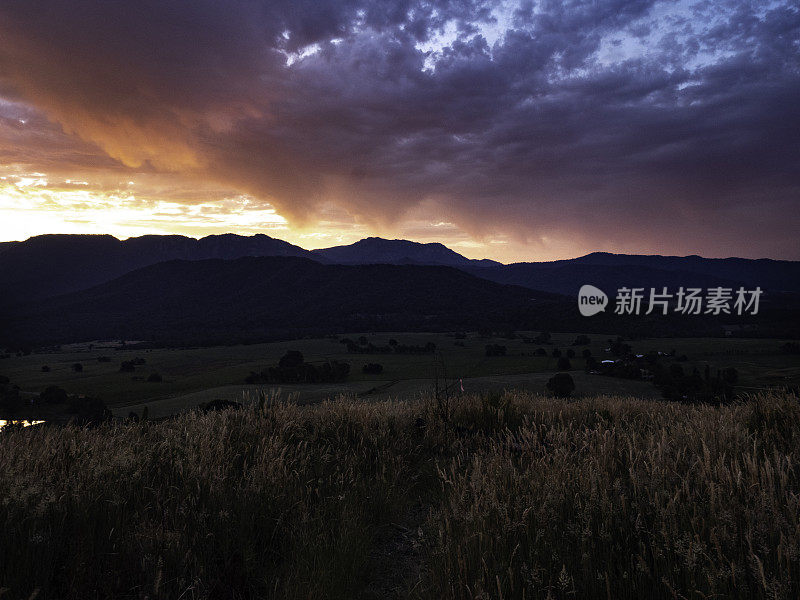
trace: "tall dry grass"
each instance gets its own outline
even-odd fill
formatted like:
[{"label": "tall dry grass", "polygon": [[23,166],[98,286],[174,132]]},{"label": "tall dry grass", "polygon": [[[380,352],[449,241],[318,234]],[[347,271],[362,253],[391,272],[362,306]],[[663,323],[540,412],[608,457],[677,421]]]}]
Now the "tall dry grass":
[{"label": "tall dry grass", "polygon": [[[439,469],[443,501],[427,524],[435,538],[431,556],[432,581],[437,598],[799,598],[800,594],[800,409],[796,397],[756,397],[743,404],[720,408],[606,398],[567,403],[509,395],[496,420],[513,424],[488,436],[469,436],[460,442],[454,456]],[[483,409],[480,405],[470,408],[473,415]]]},{"label": "tall dry grass", "polygon": [[[190,413],[164,422],[108,425],[93,429],[42,427],[0,432],[0,590],[0,598],[246,598],[355,598],[365,592],[429,598],[800,598],[800,406],[794,396],[759,396],[741,404],[720,408],[614,398],[567,401],[512,393],[453,399],[445,416],[431,399],[376,403],[345,399],[307,407],[271,402],[217,414]],[[404,585],[390,589],[375,585],[375,574],[394,570]],[[395,527],[408,534],[386,543]],[[409,556],[420,564],[408,569]]]}]

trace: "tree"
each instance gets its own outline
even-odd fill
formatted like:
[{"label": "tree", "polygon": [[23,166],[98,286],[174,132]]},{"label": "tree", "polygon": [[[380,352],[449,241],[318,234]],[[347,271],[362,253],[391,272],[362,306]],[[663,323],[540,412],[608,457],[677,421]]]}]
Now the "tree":
[{"label": "tree", "polygon": [[[0,376],[0,411],[4,413],[12,414],[20,407],[22,403],[19,392],[19,387],[11,384],[8,378],[4,376]],[[5,415],[0,413],[0,417]]]},{"label": "tree", "polygon": [[295,350],[290,350],[285,353],[283,357],[279,361],[279,368],[295,368],[301,366],[304,362],[304,358],[303,354],[299,351]]},{"label": "tree", "polygon": [[101,399],[92,397],[72,397],[68,411],[76,414],[75,422],[84,425],[95,426],[112,418],[112,413]]},{"label": "tree", "polygon": [[724,382],[730,385],[735,385],[738,380],[738,373],[737,369],[732,367],[727,367],[722,372],[722,378]]},{"label": "tree", "polygon": [[570,348],[566,350],[566,357],[569,358],[574,358],[576,355],[575,351],[571,348]]},{"label": "tree", "polygon": [[623,357],[627,356],[632,353],[632,348],[629,344],[625,344],[622,337],[618,336],[615,340],[609,339],[608,341],[611,352],[614,356]]},{"label": "tree", "polygon": [[548,380],[547,389],[557,397],[565,398],[569,397],[576,387],[571,376],[567,373],[558,373]]},{"label": "tree", "polygon": [[790,354],[800,354],[800,343],[796,342],[787,342],[780,347],[780,348],[783,353]]},{"label": "tree", "polygon": [[39,398],[41,402],[52,404],[66,403],[68,399],[68,396],[65,390],[57,386],[48,386],[42,393],[41,391]]},{"label": "tree", "polygon": [[505,356],[507,350],[506,346],[495,344],[490,344],[485,346],[485,355],[488,357],[501,356]]},{"label": "tree", "polygon": [[213,399],[215,400],[200,404],[200,408],[204,413],[213,412],[217,412],[230,409],[237,410],[243,406],[240,403],[225,399]]}]

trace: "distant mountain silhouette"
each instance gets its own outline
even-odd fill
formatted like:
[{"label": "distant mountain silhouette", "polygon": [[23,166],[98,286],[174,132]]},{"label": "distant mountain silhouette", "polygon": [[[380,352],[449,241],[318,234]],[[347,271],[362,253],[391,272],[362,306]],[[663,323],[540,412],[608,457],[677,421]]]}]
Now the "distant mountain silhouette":
[{"label": "distant mountain silhouette", "polygon": [[23,242],[0,243],[0,280],[3,286],[0,306],[8,306],[82,290],[111,280],[140,268],[171,260],[234,259],[244,257],[290,256],[306,258],[325,264],[364,265],[375,264],[451,266],[490,281],[574,297],[581,285],[590,283],[611,294],[621,287],[663,288],[694,287],[760,287],[772,295],[776,292],[800,293],[800,262],[763,259],[755,260],[738,258],[710,259],[694,256],[687,257],[613,254],[598,252],[573,259],[548,262],[528,262],[506,265],[488,260],[471,260],[438,243],[423,244],[404,240],[389,240],[373,237],[348,245],[310,251],[266,235],[244,236],[225,234],[196,239],[175,235],[166,236],[150,235],[121,241],[109,235],[46,235],[33,237]]},{"label": "distant mountain silhouette", "polygon": [[734,287],[743,286],[750,290],[757,286],[772,292],[800,292],[800,262],[763,259],[758,260],[737,258],[711,259],[694,256],[683,257],[652,255],[629,255],[598,252],[574,259],[534,263],[517,263],[484,269],[466,269],[471,273],[497,282],[528,287],[534,289],[572,296],[576,295],[581,285],[585,283],[593,284],[610,294],[624,286],[675,290],[679,287]]},{"label": "distant mountain silhouette", "polygon": [[348,245],[339,246],[323,249],[313,250],[313,255],[323,258],[332,263],[343,264],[399,264],[442,265],[460,268],[475,267],[489,267],[502,266],[497,262],[486,259],[478,260],[471,260],[459,254],[440,243],[421,243],[405,240],[390,240],[377,237],[370,237]]},{"label": "distant mountain silhouette", "polygon": [[[574,298],[498,283],[447,266],[323,264],[303,257],[246,257],[237,259],[173,260],[144,267],[89,289],[18,304],[0,311],[0,347],[27,348],[48,344],[101,339],[137,339],[165,345],[202,345],[239,343],[358,331],[550,330],[637,336],[721,336],[724,323],[750,324],[754,335],[781,337],[797,335],[800,314],[795,296],[791,303],[777,304],[770,295],[758,317],[661,315],[619,316],[610,310],[589,318],[579,316]],[[579,275],[598,286],[597,265],[570,264],[551,268],[549,277],[537,280],[524,265],[509,265],[510,278],[523,278],[513,270],[520,267],[528,285],[541,285],[556,280],[562,269],[567,269],[563,285],[569,285],[580,269],[587,269]],[[641,281],[643,267],[613,268],[609,275],[620,272]],[[683,280],[692,273],[647,270],[644,275],[671,274]]]},{"label": "distant mountain silhouette", "polygon": [[262,257],[231,260],[169,261],[146,267],[90,289],[31,303],[14,311],[7,334],[12,338],[36,343],[119,338],[201,343],[301,335],[305,333],[368,330],[456,329],[485,323],[496,326],[520,322],[520,314],[543,315],[542,308],[546,303],[564,304],[560,298],[519,287],[497,284],[449,267],[400,265],[326,265],[298,257]]},{"label": "distant mountain silhouette", "polygon": [[209,236],[199,239],[176,235],[147,235],[121,241],[110,235],[44,235],[33,237],[23,242],[10,242],[0,246],[0,279],[3,283],[4,293],[0,299],[0,304],[12,304],[16,302],[33,300],[83,289],[105,282],[142,267],[173,259],[198,260],[214,258],[229,259],[251,256],[289,256],[312,257],[310,252],[287,242],[264,235],[244,236],[226,234]]},{"label": "distant mountain silhouette", "polygon": [[660,291],[663,286],[674,292],[679,286],[704,288],[719,286],[732,287],[740,285],[740,281],[722,279],[708,275],[686,271],[671,271],[639,266],[611,267],[613,266],[584,264],[577,262],[551,266],[546,263],[517,263],[497,268],[469,271],[476,275],[500,283],[516,285],[575,297],[583,284],[592,284],[612,295],[620,288],[625,287],[654,288]]}]

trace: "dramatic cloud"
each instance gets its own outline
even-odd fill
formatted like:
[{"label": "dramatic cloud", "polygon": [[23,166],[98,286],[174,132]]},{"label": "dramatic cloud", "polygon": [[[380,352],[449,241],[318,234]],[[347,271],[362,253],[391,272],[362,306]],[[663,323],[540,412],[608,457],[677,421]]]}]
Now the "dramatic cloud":
[{"label": "dramatic cloud", "polygon": [[346,237],[374,231],[408,233],[425,240],[439,237],[467,247],[476,240],[500,258],[550,258],[597,250],[800,258],[800,218],[800,11],[793,2],[610,0],[575,2],[407,1],[403,2],[210,0],[156,1],[75,0],[71,2],[7,0],[0,7],[0,147],[0,165],[8,177],[36,172],[86,178],[104,200],[123,197],[124,180],[147,181],[149,192],[136,197],[189,206],[183,214],[213,220],[216,213],[253,216],[254,224],[275,211],[304,232],[342,230]]}]

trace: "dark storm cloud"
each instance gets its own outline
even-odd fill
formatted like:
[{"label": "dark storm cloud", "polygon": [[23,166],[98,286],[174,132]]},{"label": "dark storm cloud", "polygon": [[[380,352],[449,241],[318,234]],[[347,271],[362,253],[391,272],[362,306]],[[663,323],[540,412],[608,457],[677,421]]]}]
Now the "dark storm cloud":
[{"label": "dark storm cloud", "polygon": [[[246,1],[127,2],[80,0],[71,3],[6,1],[0,8],[0,87],[6,97],[23,100],[74,134],[130,167],[191,174],[228,185],[273,203],[281,213],[299,222],[313,222],[321,206],[333,202],[364,222],[388,224],[425,198],[443,218],[477,235],[500,231],[546,246],[554,236],[575,240],[576,248],[607,247],[715,254],[764,254],[800,258],[795,236],[800,190],[800,11],[789,1],[762,7],[746,2],[657,2],[650,0],[522,3],[512,10],[486,2],[268,2]],[[755,225],[766,229],[763,240],[748,234]]]}]

